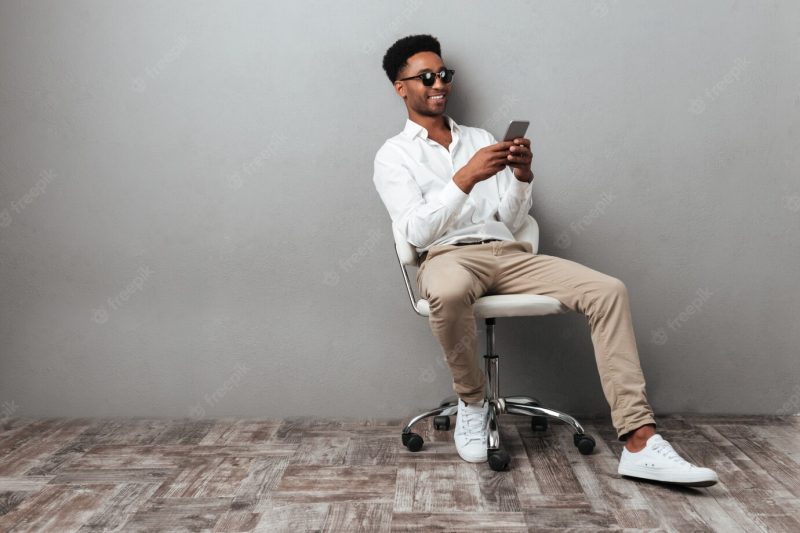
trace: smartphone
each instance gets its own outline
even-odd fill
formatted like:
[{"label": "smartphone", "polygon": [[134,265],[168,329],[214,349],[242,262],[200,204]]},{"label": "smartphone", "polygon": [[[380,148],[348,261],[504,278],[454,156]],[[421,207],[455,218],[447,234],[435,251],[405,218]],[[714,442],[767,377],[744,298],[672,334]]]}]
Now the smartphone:
[{"label": "smartphone", "polygon": [[529,121],[521,121],[515,120],[510,122],[508,127],[503,137],[503,141],[511,141],[516,138],[524,137],[529,125]]}]

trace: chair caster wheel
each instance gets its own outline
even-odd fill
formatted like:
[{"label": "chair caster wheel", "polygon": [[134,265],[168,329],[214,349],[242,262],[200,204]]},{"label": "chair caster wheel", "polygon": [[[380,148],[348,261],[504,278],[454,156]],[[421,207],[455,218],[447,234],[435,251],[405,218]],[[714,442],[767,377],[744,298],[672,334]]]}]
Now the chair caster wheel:
[{"label": "chair caster wheel", "polygon": [[591,454],[595,446],[595,440],[591,436],[583,434],[576,433],[574,436],[574,444],[579,450],[581,454],[586,455]]},{"label": "chair caster wheel", "polygon": [[433,424],[436,430],[448,431],[450,428],[450,416],[435,416]]},{"label": "chair caster wheel", "polygon": [[421,436],[415,433],[411,432],[409,433],[402,433],[402,439],[403,445],[405,445],[410,452],[416,452],[422,449],[424,441]]},{"label": "chair caster wheel", "polygon": [[502,471],[506,469],[510,462],[510,456],[506,451],[498,449],[499,450],[488,450],[488,461],[491,469],[495,471]]},{"label": "chair caster wheel", "polygon": [[537,431],[546,431],[548,427],[548,421],[547,417],[541,416],[532,416],[531,419],[531,429],[536,432]]}]

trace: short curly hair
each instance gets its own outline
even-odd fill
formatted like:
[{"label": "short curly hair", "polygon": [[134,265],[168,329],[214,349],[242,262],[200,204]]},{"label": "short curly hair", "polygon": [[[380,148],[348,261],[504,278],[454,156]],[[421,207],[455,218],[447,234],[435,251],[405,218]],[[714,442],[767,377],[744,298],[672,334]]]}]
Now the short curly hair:
[{"label": "short curly hair", "polygon": [[387,76],[392,83],[396,81],[400,71],[406,64],[407,59],[417,53],[426,51],[433,52],[441,57],[441,47],[439,41],[433,36],[426,34],[412,35],[397,40],[387,51],[383,58],[383,68]]}]

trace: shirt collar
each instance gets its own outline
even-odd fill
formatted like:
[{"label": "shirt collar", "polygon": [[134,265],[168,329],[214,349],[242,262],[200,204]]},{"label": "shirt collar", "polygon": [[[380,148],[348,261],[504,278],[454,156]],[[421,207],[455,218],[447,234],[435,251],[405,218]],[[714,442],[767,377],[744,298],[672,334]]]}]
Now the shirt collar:
[{"label": "shirt collar", "polygon": [[[426,128],[408,118],[407,118],[403,133],[411,139],[415,138],[418,135],[426,139],[428,138],[428,132]],[[459,131],[459,127],[452,117],[445,115],[444,116],[450,128],[451,132],[456,133]]]}]

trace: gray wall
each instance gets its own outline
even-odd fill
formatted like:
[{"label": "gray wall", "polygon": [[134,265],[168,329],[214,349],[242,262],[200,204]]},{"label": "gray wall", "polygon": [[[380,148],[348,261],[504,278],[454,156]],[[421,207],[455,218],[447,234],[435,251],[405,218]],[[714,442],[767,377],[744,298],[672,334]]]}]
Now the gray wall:
[{"label": "gray wall", "polygon": [[[376,148],[405,125],[406,111],[380,68],[383,52],[397,37],[427,31],[440,37],[447,64],[458,71],[449,112],[461,123],[485,127],[498,136],[509,118],[530,119],[535,159],[534,214],[542,225],[542,253],[564,257],[623,279],[628,287],[649,395],[656,412],[777,413],[800,411],[800,334],[797,299],[800,232],[798,6],[794,1],[632,2],[421,2],[127,2],[1,2],[0,7],[0,416],[288,416],[292,415],[405,416],[451,393],[451,379],[427,322],[409,308],[392,247],[389,218],[371,183]],[[571,315],[499,321],[503,392],[533,392],[553,406],[579,414],[606,413],[585,316]]]}]

